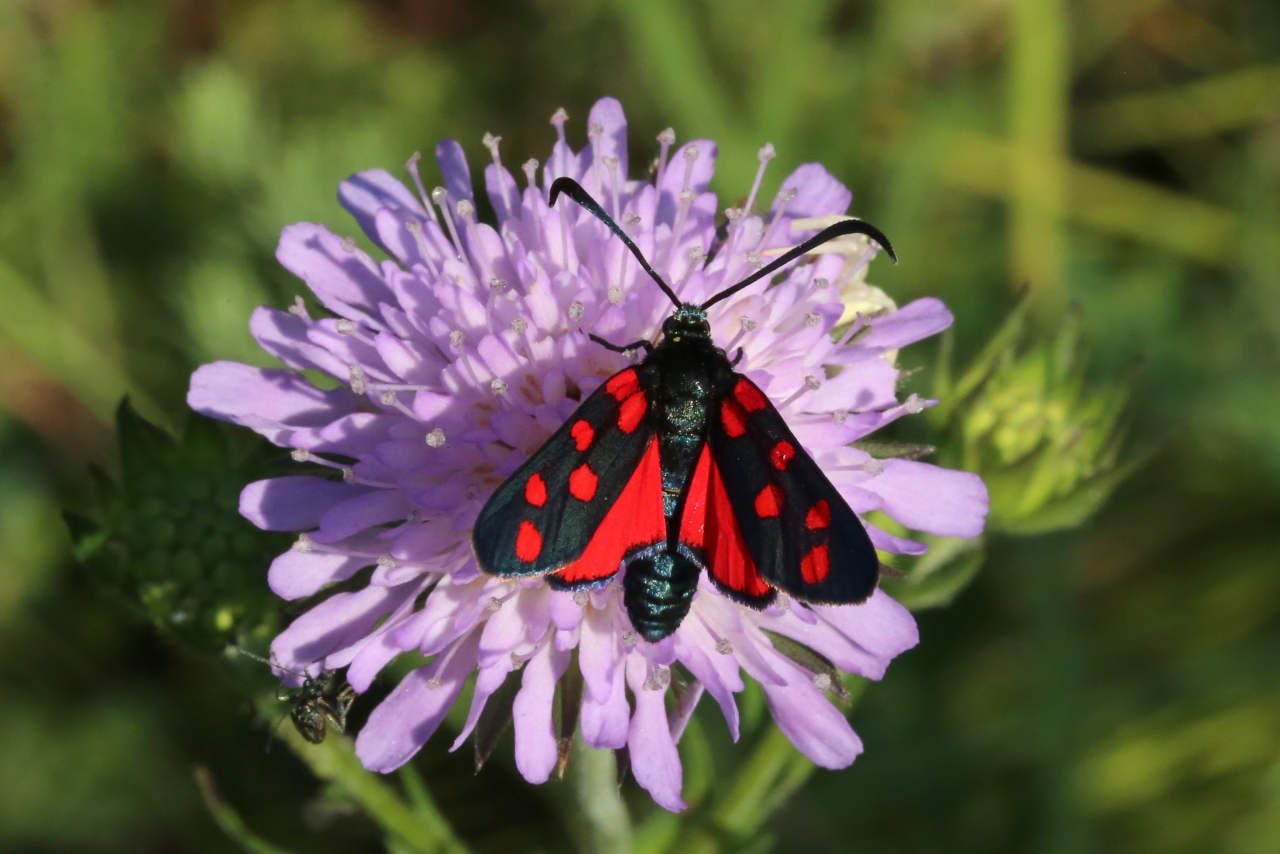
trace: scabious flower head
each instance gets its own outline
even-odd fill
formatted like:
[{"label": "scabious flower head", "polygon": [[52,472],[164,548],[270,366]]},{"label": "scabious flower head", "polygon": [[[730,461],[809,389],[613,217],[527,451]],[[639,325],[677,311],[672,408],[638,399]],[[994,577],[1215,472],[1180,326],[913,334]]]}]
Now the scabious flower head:
[{"label": "scabious flower head", "polygon": [[[562,759],[552,712],[557,685],[570,666],[580,669],[583,687],[579,724],[585,742],[598,748],[628,748],[633,776],[666,809],[682,809],[678,737],[704,691],[717,702],[735,739],[743,673],[761,683],[776,723],[803,753],[825,768],[844,768],[863,750],[843,714],[828,699],[831,675],[811,672],[774,647],[770,633],[792,638],[848,672],[879,680],[891,659],[919,640],[912,616],[880,590],[857,606],[806,606],[784,596],[764,612],[734,604],[703,579],[689,614],[674,634],[653,645],[638,638],[621,604],[621,583],[577,593],[552,590],[540,579],[514,581],[484,576],[471,553],[471,529],[488,496],[626,359],[587,339],[588,332],[620,344],[654,336],[672,305],[602,224],[566,200],[549,209],[547,188],[559,176],[576,178],[610,212],[685,301],[702,302],[846,212],[852,194],[817,163],[796,168],[767,209],[757,195],[773,147],[766,146],[744,206],[727,211],[727,233],[717,238],[717,198],[707,190],[717,154],[714,142],[697,139],[675,149],[672,131],[660,133],[658,165],[651,181],[630,178],[625,119],[619,102],[606,97],[590,111],[587,146],[575,152],[566,141],[564,111],[551,118],[558,137],[546,166],[524,163],[524,190],[499,159],[498,139],[488,135],[484,184],[498,224],[479,222],[469,168],[457,141],[445,140],[435,150],[444,185],[426,192],[414,157],[408,165],[416,193],[382,169],[359,173],[341,184],[338,199],[390,260],[380,261],[318,224],[286,227],[276,254],[324,306],[318,317],[301,297],[287,312],[261,307],[250,321],[255,338],[288,369],[262,369],[224,362],[203,366],[192,377],[188,403],[201,413],[250,427],[293,453],[302,473],[252,483],[242,492],[241,513],[263,529],[301,532],[293,547],[272,562],[268,583],[284,599],[308,598],[373,566],[368,582],[333,593],[295,620],[271,645],[280,663],[291,670],[347,668],[347,680],[362,693],[392,658],[411,650],[430,660],[404,678],[370,716],[355,745],[365,767],[386,772],[406,763],[435,732],[471,674],[476,674],[469,715],[453,747],[467,739],[489,699],[508,678],[521,680],[512,711],[517,767],[529,782],[544,782]],[[709,310],[714,339],[728,350],[745,350],[741,369],[773,399],[795,433],[858,514],[880,509],[911,529],[966,538],[980,533],[988,503],[978,478],[915,461],[874,459],[849,443],[932,402],[897,398],[896,349],[946,328],[953,318],[939,301],[925,298],[899,308],[863,280],[875,248],[853,239],[792,268],[780,283],[760,282]],[[873,308],[836,340],[831,333],[846,311],[841,289]],[[873,543],[885,551],[918,555],[925,547],[868,525]],[[677,702],[668,702],[672,667],[679,664],[694,680]],[[325,391],[304,378],[301,369],[327,374],[341,385]]]}]

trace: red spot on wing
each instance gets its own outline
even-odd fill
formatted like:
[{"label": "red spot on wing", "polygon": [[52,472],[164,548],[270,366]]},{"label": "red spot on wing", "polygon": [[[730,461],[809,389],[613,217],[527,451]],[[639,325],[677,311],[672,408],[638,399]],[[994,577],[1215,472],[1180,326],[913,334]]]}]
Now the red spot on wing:
[{"label": "red spot on wing", "polygon": [[830,522],[831,515],[829,506],[827,501],[823,500],[819,500],[808,512],[805,519],[806,526],[811,530],[819,530],[827,528]]},{"label": "red spot on wing", "polygon": [[785,470],[790,460],[795,456],[796,452],[795,448],[789,441],[781,440],[773,448],[770,455],[772,464],[777,470],[781,471]]},{"label": "red spot on wing", "polygon": [[598,478],[588,465],[584,463],[575,469],[571,474],[569,480],[569,490],[571,495],[578,500],[585,502],[591,501],[597,490]]},{"label": "red spot on wing", "polygon": [[754,412],[765,408],[768,404],[767,398],[755,385],[745,378],[740,378],[733,390],[733,396],[747,412]]},{"label": "red spot on wing", "polygon": [[541,551],[543,540],[535,525],[530,521],[524,520],[519,527],[515,546],[516,556],[525,563],[534,563]]},{"label": "red spot on wing", "polygon": [[817,584],[827,577],[830,569],[828,545],[822,543],[810,550],[801,560],[801,573],[804,581],[809,584]]},{"label": "red spot on wing", "polygon": [[709,448],[704,445],[693,475],[680,527],[680,540],[691,547],[703,550],[707,557],[707,566],[714,577],[726,587],[753,598],[765,597],[773,590],[761,578],[748,551],[735,517],[722,479],[711,456]]},{"label": "red spot on wing", "polygon": [[576,449],[580,452],[586,451],[590,446],[594,439],[594,430],[587,421],[579,419],[572,427],[570,432],[575,444]]},{"label": "red spot on wing", "polygon": [[737,438],[745,434],[746,416],[741,406],[734,399],[727,398],[722,402],[721,413],[721,421],[727,435],[731,438]]},{"label": "red spot on wing", "polygon": [[612,377],[605,383],[606,391],[617,400],[622,401],[636,394],[640,389],[639,377],[634,369],[625,369]]},{"label": "red spot on wing", "polygon": [[630,434],[637,428],[647,408],[647,401],[643,392],[637,392],[624,400],[620,408],[618,419],[618,427],[623,433]]},{"label": "red spot on wing", "polygon": [[782,492],[776,485],[769,484],[760,491],[755,500],[754,504],[757,515],[763,518],[771,518],[779,515],[784,499]]},{"label": "red spot on wing", "polygon": [[535,507],[541,507],[545,505],[547,498],[547,494],[546,485],[540,473],[535,472],[527,481],[525,487],[525,498],[528,503]]},{"label": "red spot on wing", "polygon": [[565,583],[587,582],[605,579],[617,572],[624,557],[633,550],[659,542],[666,536],[666,522],[663,511],[663,498],[658,443],[653,439],[626,485],[592,536],[582,556],[557,572]]}]

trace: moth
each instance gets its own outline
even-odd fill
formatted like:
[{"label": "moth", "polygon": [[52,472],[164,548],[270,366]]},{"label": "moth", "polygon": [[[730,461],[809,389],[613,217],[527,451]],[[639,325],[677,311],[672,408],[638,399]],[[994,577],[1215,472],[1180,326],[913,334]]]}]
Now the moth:
[{"label": "moth", "polygon": [[673,303],[676,311],[665,320],[659,344],[643,340],[622,347],[590,335],[606,348],[622,353],[645,351],[644,359],[608,378],[532,456],[492,494],[475,523],[472,544],[482,571],[508,579],[543,576],[554,589],[575,591],[605,585],[622,571],[623,605],[638,635],[653,643],[672,634],[688,614],[702,571],[730,599],[757,610],[769,606],[781,591],[808,603],[858,603],[873,593],[880,573],[877,554],[860,520],[800,444],[767,396],[736,368],[743,351],[733,359],[712,341],[706,310],[837,236],[862,233],[898,260],[882,231],[861,220],[840,221],[699,305],[682,303],[627,235],[576,181],[562,176],[551,185],[550,205],[563,193],[607,225]]}]

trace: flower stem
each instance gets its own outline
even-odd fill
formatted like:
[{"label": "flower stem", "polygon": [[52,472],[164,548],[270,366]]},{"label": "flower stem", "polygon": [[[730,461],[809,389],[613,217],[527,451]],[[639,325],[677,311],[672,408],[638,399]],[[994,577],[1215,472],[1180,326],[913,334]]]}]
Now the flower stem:
[{"label": "flower stem", "polygon": [[196,766],[194,773],[197,786],[201,797],[214,820],[227,836],[251,854],[291,854],[287,850],[278,847],[262,839],[248,829],[240,815],[227,803],[219,797],[210,770],[203,766]]},{"label": "flower stem", "polygon": [[584,743],[579,732],[574,738],[571,757],[566,769],[567,780],[572,797],[573,808],[569,817],[570,830],[577,842],[579,850],[587,854],[627,854],[633,849],[633,832],[626,805],[622,800],[617,780],[616,756],[612,750],[592,748]]},{"label": "flower stem", "polygon": [[[392,787],[377,775],[364,769],[355,754],[350,739],[333,734],[319,744],[310,744],[291,728],[286,727],[281,730],[283,738],[296,755],[306,764],[319,779],[334,783],[353,799],[384,832],[423,854],[468,854],[468,849],[458,839],[448,822],[440,813],[424,787],[415,791],[409,783],[413,806],[406,804]],[[271,717],[274,706],[263,708],[264,716]]]}]

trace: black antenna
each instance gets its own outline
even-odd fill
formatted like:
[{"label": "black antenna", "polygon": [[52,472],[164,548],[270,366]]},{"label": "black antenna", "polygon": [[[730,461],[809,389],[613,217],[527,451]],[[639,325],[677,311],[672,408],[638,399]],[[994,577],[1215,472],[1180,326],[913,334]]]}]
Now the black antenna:
[{"label": "black antenna", "polygon": [[862,220],[852,219],[839,222],[823,230],[812,238],[797,246],[745,279],[715,295],[700,306],[703,310],[737,292],[819,246],[841,236],[852,234],[862,234],[872,239],[887,251],[896,264],[898,259],[887,237],[877,228]]},{"label": "black antenna", "polygon": [[671,289],[646,260],[640,250],[629,237],[577,181],[567,177],[560,177],[551,184],[549,205],[554,206],[558,195],[563,193],[609,227],[624,243],[638,261],[640,265],[658,285],[678,309],[682,303]]}]

